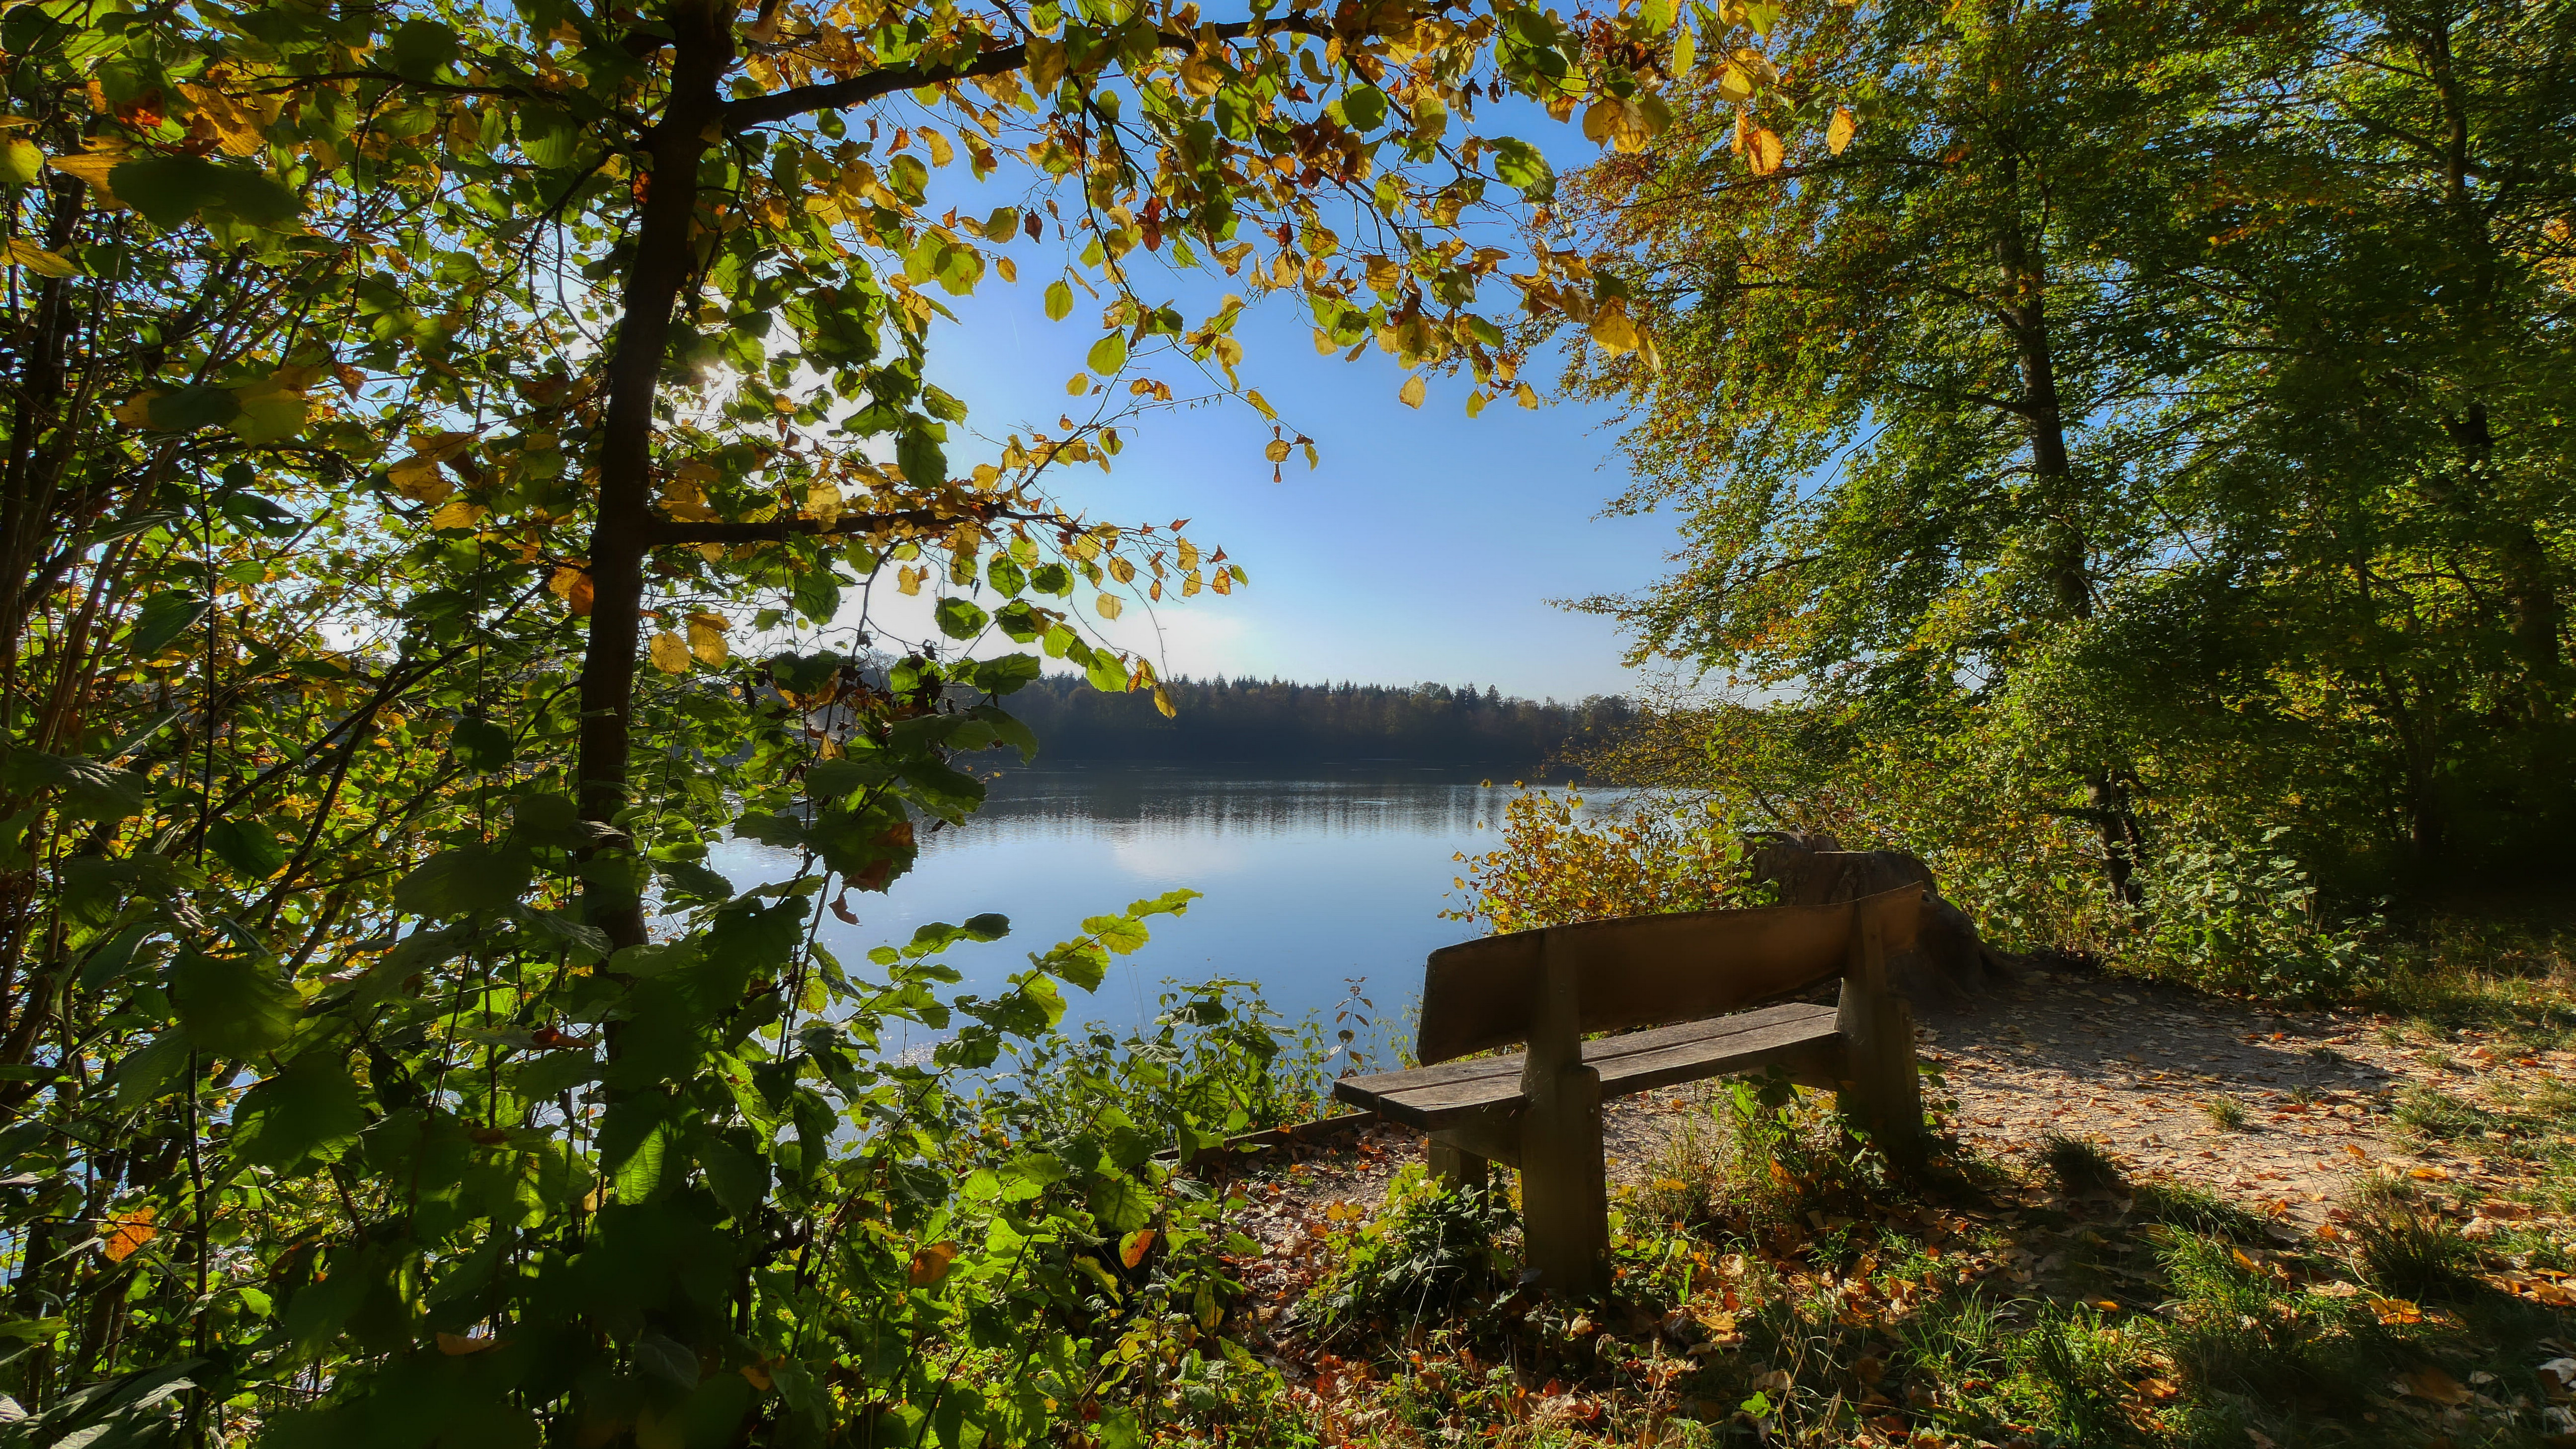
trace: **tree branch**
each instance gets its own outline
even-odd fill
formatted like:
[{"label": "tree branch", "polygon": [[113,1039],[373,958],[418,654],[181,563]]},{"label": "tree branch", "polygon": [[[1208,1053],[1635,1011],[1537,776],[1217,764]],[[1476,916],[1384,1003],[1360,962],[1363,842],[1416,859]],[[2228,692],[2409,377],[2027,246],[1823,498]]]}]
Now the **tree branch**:
[{"label": "tree branch", "polygon": [[842,513],[829,526],[811,516],[782,516],[754,522],[714,521],[694,522],[654,519],[647,525],[647,543],[652,547],[783,541],[792,537],[845,537],[900,526],[931,529],[960,522],[988,523],[1005,519],[1058,528],[1065,522],[1058,515],[1006,509],[997,505],[962,510],[927,508],[870,513]]},{"label": "tree branch", "polygon": [[[728,135],[817,111],[851,107],[904,90],[1015,71],[1028,63],[1025,43],[985,50],[963,65],[891,68],[839,81],[798,87],[727,103],[723,121]],[[1331,33],[1327,24],[1307,16],[1291,16],[1274,20],[1223,23],[1212,27],[1219,40],[1236,40],[1255,33],[1289,32],[1323,39]],[[1194,51],[1200,42],[1197,33],[1164,32],[1159,40],[1162,49]]]}]

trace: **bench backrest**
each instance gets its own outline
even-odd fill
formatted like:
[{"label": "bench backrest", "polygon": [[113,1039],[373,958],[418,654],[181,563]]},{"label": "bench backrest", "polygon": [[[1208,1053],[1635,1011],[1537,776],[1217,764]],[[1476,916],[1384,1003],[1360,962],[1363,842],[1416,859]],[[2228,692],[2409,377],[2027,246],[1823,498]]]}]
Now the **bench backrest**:
[{"label": "bench backrest", "polygon": [[1876,920],[1883,950],[1901,952],[1914,941],[1924,891],[1911,885],[1857,900],[1830,904],[1679,913],[1615,919],[1515,932],[1441,948],[1428,959],[1416,1055],[1423,1066],[1528,1040],[1546,1004],[1549,966],[1572,967],[1581,1034],[1691,1021],[1720,1014],[1843,975],[1852,961],[1864,911]]}]

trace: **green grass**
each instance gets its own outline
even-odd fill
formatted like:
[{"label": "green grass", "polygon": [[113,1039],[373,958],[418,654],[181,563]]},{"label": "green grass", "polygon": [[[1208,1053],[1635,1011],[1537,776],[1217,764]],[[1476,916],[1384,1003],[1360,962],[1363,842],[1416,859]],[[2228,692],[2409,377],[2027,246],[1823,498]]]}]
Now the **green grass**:
[{"label": "green grass", "polygon": [[2223,1131],[2233,1132],[2244,1130],[2249,1119],[2241,1103],[2230,1097],[2219,1095],[2213,1095],[2202,1100],[2198,1105],[2211,1124]]}]

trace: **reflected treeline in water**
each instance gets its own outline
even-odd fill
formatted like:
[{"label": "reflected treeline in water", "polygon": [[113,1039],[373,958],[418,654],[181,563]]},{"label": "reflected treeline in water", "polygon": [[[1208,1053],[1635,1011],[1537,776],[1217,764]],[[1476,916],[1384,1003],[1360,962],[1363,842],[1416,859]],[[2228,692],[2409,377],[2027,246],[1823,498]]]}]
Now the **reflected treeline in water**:
[{"label": "reflected treeline in water", "polygon": [[[1025,839],[1161,836],[1234,837],[1342,837],[1387,834],[1457,836],[1500,819],[1517,783],[1489,780],[1452,769],[1363,767],[1293,779],[1266,772],[1214,773],[1201,769],[1159,771],[1120,765],[1103,768],[1026,768],[1006,771],[991,782],[987,803],[963,831],[942,830],[925,837],[925,850],[952,848],[977,836]],[[1605,807],[1624,791],[1585,791],[1587,804]]]}]

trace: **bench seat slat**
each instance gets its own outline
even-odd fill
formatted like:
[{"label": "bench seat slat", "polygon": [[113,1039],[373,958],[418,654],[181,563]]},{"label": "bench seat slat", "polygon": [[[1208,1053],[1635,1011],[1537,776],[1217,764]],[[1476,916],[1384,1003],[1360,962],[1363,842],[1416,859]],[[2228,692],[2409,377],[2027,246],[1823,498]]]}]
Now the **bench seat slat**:
[{"label": "bench seat slat", "polygon": [[[1600,1070],[1602,1096],[1629,1095],[1676,1083],[1756,1068],[1813,1051],[1835,1041],[1836,1008],[1824,1005],[1788,1003],[1767,1008],[1646,1030],[1584,1043],[1583,1062]],[[1522,1052],[1341,1080],[1334,1085],[1336,1098],[1426,1131],[1462,1118],[1512,1110],[1521,1102]]]}]

